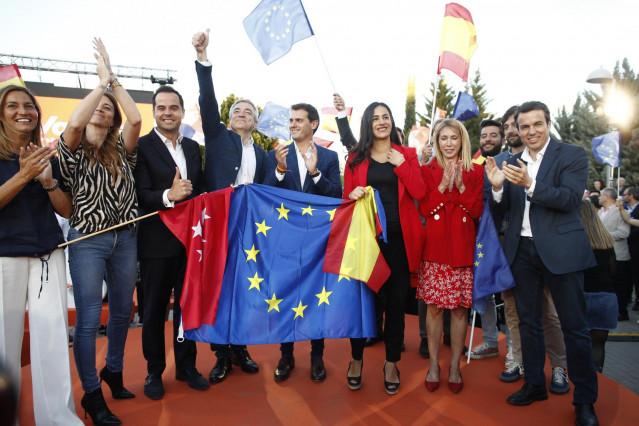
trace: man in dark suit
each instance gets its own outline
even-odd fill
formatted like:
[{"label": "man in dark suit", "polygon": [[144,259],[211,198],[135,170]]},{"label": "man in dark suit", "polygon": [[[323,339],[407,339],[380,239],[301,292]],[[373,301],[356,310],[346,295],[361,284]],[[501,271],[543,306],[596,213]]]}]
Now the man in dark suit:
[{"label": "man in dark suit", "polygon": [[[200,112],[205,140],[205,179],[207,191],[213,191],[236,185],[263,182],[265,173],[266,153],[263,148],[255,144],[251,134],[257,124],[258,112],[254,104],[248,99],[237,100],[230,108],[230,130],[222,123],[211,77],[212,66],[207,57],[207,48],[209,41],[209,31],[196,33],[191,40],[197,55],[196,68],[200,94],[199,98]],[[222,382],[230,371],[233,364],[240,365],[241,369],[248,373],[258,373],[259,366],[252,360],[245,345],[224,345],[212,344],[210,348],[216,352],[217,361],[209,375],[209,382],[214,383]]]},{"label": "man in dark suit", "polygon": [[[267,168],[264,184],[296,191],[337,198],[341,198],[342,190],[337,153],[314,144],[312,138],[319,125],[319,115],[316,109],[308,104],[300,103],[292,106],[289,129],[294,143],[286,144],[280,144],[268,154]],[[316,382],[320,382],[326,379],[326,372],[323,362],[324,339],[311,340],[311,379]],[[281,358],[275,371],[274,376],[275,381],[285,381],[296,364],[293,355],[294,346],[293,342],[281,343]]]},{"label": "man in dark suit", "polygon": [[499,169],[492,157],[486,162],[486,172],[493,186],[491,205],[501,213],[508,212],[509,222],[505,237],[504,250],[516,282],[514,293],[519,319],[525,378],[523,389],[508,397],[508,402],[515,405],[529,405],[535,401],[547,399],[546,382],[543,370],[545,359],[543,333],[541,318],[543,290],[546,285],[552,294],[564,334],[569,376],[574,385],[573,401],[577,415],[576,424],[581,425],[598,425],[593,405],[597,398],[597,378],[590,339],[585,317],[585,301],[583,291],[583,270],[595,265],[594,256],[580,216],[580,203],[588,176],[588,160],[583,148],[558,142],[549,137],[551,122],[548,107],[540,102],[526,102],[518,108],[514,118],[525,146],[523,153],[514,156]]},{"label": "man in dark suit", "polygon": [[[144,322],[142,335],[143,351],[147,364],[148,375],[145,382],[144,394],[151,399],[160,399],[165,394],[161,376],[166,366],[164,328],[166,310],[172,290],[174,291],[173,327],[173,339],[177,380],[186,381],[190,387],[200,390],[208,389],[209,385],[195,368],[196,349],[194,341],[186,340],[178,343],[177,338],[180,321],[180,300],[186,265],[186,255],[184,246],[169,230],[157,215],[141,221],[138,236],[138,247],[142,285],[144,292]],[[196,142],[181,135],[179,129],[184,113],[183,99],[179,93],[169,86],[161,86],[153,96],[153,112],[157,127],[147,135],[140,138],[138,144],[138,161],[135,171],[136,189],[141,215],[171,208],[177,203],[191,198],[202,193],[204,184],[199,146]]]}]

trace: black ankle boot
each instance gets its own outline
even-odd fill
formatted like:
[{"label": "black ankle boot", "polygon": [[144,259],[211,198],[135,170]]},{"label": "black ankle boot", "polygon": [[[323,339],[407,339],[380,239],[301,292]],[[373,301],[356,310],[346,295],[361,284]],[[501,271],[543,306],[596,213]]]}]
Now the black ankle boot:
[{"label": "black ankle boot", "polygon": [[123,387],[123,379],[122,372],[111,372],[106,366],[99,372],[100,381],[106,382],[110,389],[112,393],[112,397],[115,399],[128,399],[133,398],[136,396]]},{"label": "black ankle boot", "polygon": [[85,410],[85,419],[88,412],[92,420],[95,425],[118,425],[122,423],[108,408],[104,399],[101,388],[99,388],[89,393],[85,393],[81,400],[81,405]]}]

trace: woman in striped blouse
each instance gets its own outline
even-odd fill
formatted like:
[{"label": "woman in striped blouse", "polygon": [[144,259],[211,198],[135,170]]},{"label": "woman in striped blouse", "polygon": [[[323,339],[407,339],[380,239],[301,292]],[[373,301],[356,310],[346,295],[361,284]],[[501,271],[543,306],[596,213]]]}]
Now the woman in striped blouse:
[{"label": "woman in striped blouse", "polygon": [[[133,100],[111,72],[108,55],[101,40],[94,38],[99,84],[75,109],[58,144],[63,181],[72,193],[72,210],[68,240],[72,241],[137,217],[137,203],[132,172],[136,164],[137,142],[141,126],[141,117]],[[104,400],[95,364],[95,337],[99,327],[102,302],[102,281],[106,280],[108,290],[109,318],[107,326],[108,348],[105,367],[100,371],[100,379],[107,382],[115,399],[134,398],[122,385],[123,356],[132,305],[132,296],[137,274],[136,263],[137,247],[135,226],[129,224],[69,245],[69,262],[74,289],[77,317],[74,339],[74,354],[76,366],[85,394],[80,402],[95,424],[119,424],[120,420],[109,410]],[[122,117],[118,103],[128,119],[120,132]],[[105,91],[110,85],[112,92]]]}]

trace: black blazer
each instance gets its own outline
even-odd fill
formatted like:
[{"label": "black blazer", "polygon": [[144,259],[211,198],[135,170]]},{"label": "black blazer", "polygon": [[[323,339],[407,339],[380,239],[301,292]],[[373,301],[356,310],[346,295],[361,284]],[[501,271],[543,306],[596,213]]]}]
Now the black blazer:
[{"label": "black blazer", "polygon": [[[149,133],[138,140],[138,154],[137,165],[134,172],[140,215],[146,214],[159,210],[169,210],[164,205],[162,198],[164,191],[171,188],[175,174],[176,163],[155,130]],[[162,222],[158,215],[140,221],[138,236],[138,252],[140,257],[153,258],[171,258],[184,253],[184,247],[181,243]],[[199,146],[196,142],[188,138],[182,138],[182,147],[186,160],[187,176],[181,176],[192,181],[194,191],[184,201],[192,198],[202,193],[204,189],[204,180],[201,166],[202,162]]]},{"label": "black blazer", "polygon": [[[554,274],[562,274],[584,270],[596,264],[591,246],[581,219],[580,206],[588,175],[588,160],[585,150],[581,147],[558,142],[551,138],[536,177],[536,185],[530,201],[529,217],[532,233],[538,254],[546,267]],[[495,203],[491,195],[491,207],[501,214],[508,212],[509,218],[504,244],[504,251],[510,265],[513,263],[518,247],[524,214],[526,196],[524,187],[513,185],[506,179],[501,203]],[[522,158],[520,153],[507,160],[509,164],[519,165],[516,160]]]},{"label": "black blazer", "polygon": [[[234,185],[241,164],[242,152],[242,144],[241,137],[236,133],[228,129],[221,121],[218,104],[216,99],[211,75],[212,66],[205,67],[196,60],[196,71],[198,79],[200,93],[199,98],[200,112],[205,140],[205,170],[206,190],[210,192]],[[262,147],[254,145],[256,160],[256,168],[253,183],[263,183],[267,158],[266,153]]]}]

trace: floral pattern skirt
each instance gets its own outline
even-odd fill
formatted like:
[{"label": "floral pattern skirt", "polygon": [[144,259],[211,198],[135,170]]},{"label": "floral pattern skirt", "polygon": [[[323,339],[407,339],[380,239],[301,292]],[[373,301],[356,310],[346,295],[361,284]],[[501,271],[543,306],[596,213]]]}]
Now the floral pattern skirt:
[{"label": "floral pattern skirt", "polygon": [[473,274],[472,267],[451,267],[449,265],[426,261],[422,261],[419,268],[419,283],[417,289],[416,298],[424,300],[426,304],[432,304],[445,309],[455,309],[459,307],[463,307],[468,308],[472,307],[472,298]]}]

